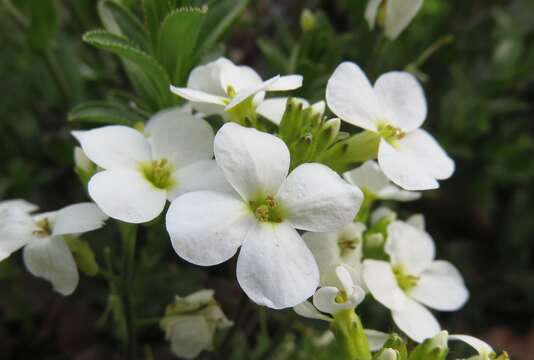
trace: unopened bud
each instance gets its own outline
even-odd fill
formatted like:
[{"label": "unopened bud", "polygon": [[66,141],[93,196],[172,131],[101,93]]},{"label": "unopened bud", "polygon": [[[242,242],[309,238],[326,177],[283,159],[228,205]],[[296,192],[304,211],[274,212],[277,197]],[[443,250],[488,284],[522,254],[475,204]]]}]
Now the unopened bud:
[{"label": "unopened bud", "polygon": [[312,11],[308,9],[304,9],[301,14],[300,19],[300,24],[303,31],[306,32],[310,31],[314,29],[316,25],[316,18]]},{"label": "unopened bud", "polygon": [[387,349],[383,349],[376,358],[376,360],[396,360],[400,359],[400,355],[398,351],[395,350],[390,348],[385,348]]}]

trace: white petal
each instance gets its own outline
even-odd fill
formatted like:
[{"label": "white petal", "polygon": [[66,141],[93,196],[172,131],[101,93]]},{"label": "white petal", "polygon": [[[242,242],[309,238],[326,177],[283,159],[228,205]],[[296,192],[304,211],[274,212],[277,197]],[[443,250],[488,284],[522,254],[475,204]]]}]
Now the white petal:
[{"label": "white petal", "polygon": [[382,120],[382,111],[377,97],[369,81],[359,66],[354,63],[348,62],[344,62],[338,66],[328,81],[326,92],[326,100],[329,107],[335,114],[343,120],[356,126],[372,131],[377,131],[377,122]]},{"label": "white petal", "polygon": [[66,296],[72,294],[77,286],[79,279],[78,271],[73,257],[68,247],[61,237],[50,237],[37,239],[24,247],[23,258],[26,267],[32,275],[42,278],[51,282],[54,290]]},{"label": "white petal", "polygon": [[453,311],[457,310],[463,306],[469,297],[469,293],[458,270],[450,263],[446,261],[435,261],[422,273],[416,287],[411,290],[410,294],[413,298],[427,306],[442,311]]},{"label": "white petal", "polygon": [[435,255],[435,245],[433,240],[427,233],[401,221],[395,221],[388,225],[388,237],[384,249],[387,254],[391,256],[391,261],[393,265],[402,265],[409,274],[417,276],[431,265]]},{"label": "white petal", "polygon": [[289,150],[283,141],[275,136],[252,129],[243,127],[234,123],[228,123],[223,126],[216,135],[214,143],[216,160],[228,181],[243,198],[250,200],[260,192],[264,192],[275,195],[286,176],[289,168],[290,158]]},{"label": "white petal", "polygon": [[487,356],[494,352],[493,348],[485,342],[479,339],[468,335],[454,334],[449,336],[449,340],[458,340],[463,342],[469,345],[477,351],[482,357]]},{"label": "white petal", "polygon": [[[225,106],[225,97],[210,94],[203,91],[188,88],[184,88],[176,87],[171,85],[170,88],[171,92],[181,97],[194,103],[204,103],[216,105],[221,106]],[[208,115],[212,112],[201,111]],[[200,109],[197,110],[202,111]]]},{"label": "white petal", "polygon": [[171,239],[174,250],[179,256],[196,265],[209,266],[221,263],[232,257],[244,240],[249,230],[256,221],[244,202],[235,195],[210,191],[197,191],[185,194],[175,199],[171,204],[166,215],[166,227]]},{"label": "white petal", "polygon": [[156,218],[162,211],[166,203],[167,191],[153,186],[139,171],[123,170],[111,170],[97,173],[90,180],[88,184],[88,190],[91,197],[102,210],[106,214],[112,218],[131,223],[142,223],[150,221]]},{"label": "white petal", "polygon": [[198,315],[181,315],[175,319],[171,320],[167,326],[166,333],[166,338],[171,342],[171,350],[176,356],[187,359],[194,359],[204,350],[212,347],[213,337],[213,332],[205,318],[205,317]]},{"label": "white petal", "polygon": [[221,81],[220,81],[222,69],[227,66],[235,66],[231,61],[223,57],[221,57],[214,61],[197,67],[193,69],[188,79],[187,88],[202,91],[206,93],[221,97],[226,96],[225,89],[221,87]]},{"label": "white petal", "polygon": [[105,169],[122,169],[127,168],[132,169],[137,167],[140,162],[146,162],[151,160],[151,150],[148,142],[141,133],[134,129],[126,126],[111,125],[87,131],[75,131],[71,134],[79,141],[82,148],[85,153],[90,160],[99,166]]},{"label": "white petal", "polygon": [[174,178],[176,182],[176,186],[168,192],[168,199],[172,200],[181,195],[191,191],[208,190],[220,192],[235,192],[231,186],[226,180],[222,171],[214,160],[204,160],[193,163],[179,169],[173,173]]},{"label": "white petal", "polygon": [[454,161],[449,157],[443,149],[429,133],[421,129],[417,129],[407,134],[403,139],[399,141],[399,150],[407,157],[409,157],[421,167],[423,168],[425,172],[440,180],[449,178],[453,174],[455,167]]},{"label": "white petal", "polygon": [[379,8],[382,2],[382,0],[369,0],[366,8],[364,17],[368,23],[370,29],[373,30],[375,25],[377,15],[378,15]]},{"label": "white petal", "polygon": [[375,161],[368,161],[360,166],[343,174],[343,177],[350,183],[357,186],[363,190],[371,191],[373,194],[377,194],[383,189],[387,187],[390,183],[388,178],[384,174],[378,165]]},{"label": "white petal", "polygon": [[328,322],[332,321],[332,318],[328,317],[327,315],[323,314],[317,310],[317,309],[310,301],[306,301],[293,307],[294,310],[297,314],[306,318],[313,319],[328,321]]},{"label": "white petal", "polygon": [[400,311],[392,311],[392,316],[395,323],[402,331],[412,339],[418,342],[423,342],[425,339],[433,337],[441,331],[441,327],[432,313],[422,305],[411,299],[409,297]]},{"label": "white petal", "polygon": [[336,301],[336,297],[340,294],[340,290],[335,287],[320,287],[316,292],[313,297],[313,303],[316,308],[322,312],[327,313],[334,315],[340,311],[350,309],[354,309],[362,301],[365,296],[364,292],[361,288],[357,287],[356,293],[352,296],[345,302],[341,303]]},{"label": "white petal", "polygon": [[322,232],[336,230],[352,222],[358,211],[363,200],[363,195],[359,188],[348,184],[336,173],[326,166],[315,163],[307,163],[299,166],[291,172],[281,187],[277,197],[287,212],[287,220],[293,224],[296,228],[309,231]]},{"label": "white petal", "polygon": [[263,81],[256,71],[251,68],[247,66],[237,66],[233,64],[228,64],[222,67],[220,77],[220,84],[223,90],[227,93],[228,87],[231,87],[238,93],[251,88],[255,88],[262,85]]},{"label": "white petal", "polygon": [[27,213],[30,213],[35,211],[38,210],[38,206],[31,203],[25,200],[21,199],[12,199],[14,200],[10,200],[0,201],[0,211],[10,208],[10,209],[15,208],[19,209]]},{"label": "white petal", "polygon": [[167,110],[159,112],[150,119],[145,128],[145,133],[148,137],[152,151],[152,158],[156,160],[165,158],[177,168],[199,161],[212,159],[213,155],[213,142],[214,136],[212,128],[207,121],[197,118],[190,114],[188,114],[179,108]]},{"label": "white petal", "polygon": [[405,132],[409,132],[420,127],[426,118],[427,114],[427,106],[425,96],[421,86],[414,76],[407,72],[393,71],[381,75],[376,81],[374,85],[375,92],[381,100],[382,104],[388,108],[391,115],[390,121]]},{"label": "white petal", "polygon": [[338,280],[340,284],[339,288],[345,291],[349,296],[352,295],[352,291],[354,290],[354,285],[355,285],[350,274],[347,269],[343,266],[338,266],[335,268],[335,272]]},{"label": "white petal", "polygon": [[34,239],[33,232],[35,225],[34,221],[30,215],[20,207],[0,209],[0,261],[4,260],[14,252],[18,250],[30,242]]},{"label": "white petal", "polygon": [[282,118],[286,108],[288,97],[284,98],[271,98],[263,100],[256,109],[256,112],[272,122],[277,125],[280,125]]},{"label": "white petal", "polygon": [[425,226],[426,228],[425,221],[425,217],[421,214],[412,214],[406,221],[406,223],[422,231],[425,231]]},{"label": "white petal", "polygon": [[72,234],[79,234],[97,229],[103,227],[107,218],[109,218],[93,203],[88,202],[86,203],[80,203],[71,205],[63,208],[57,212],[53,226],[53,236]]},{"label": "white petal", "polygon": [[409,191],[403,190],[394,185],[389,185],[379,191],[377,197],[384,200],[407,201],[411,201],[419,199],[421,196],[421,192]]},{"label": "white petal", "polygon": [[397,38],[400,34],[409,24],[415,16],[423,4],[423,0],[393,0],[387,2],[386,18],[385,25],[385,33],[388,38],[393,39]]},{"label": "white petal", "polygon": [[289,75],[285,76],[282,76],[266,90],[270,91],[287,91],[296,89],[302,87],[303,77],[300,75]]},{"label": "white petal", "polygon": [[394,147],[385,140],[381,139],[379,144],[378,159],[379,164],[382,170],[389,179],[399,186],[407,190],[426,190],[438,188],[439,184],[433,176],[425,170],[424,164],[417,162],[417,159],[405,154]]},{"label": "white petal", "polygon": [[237,265],[237,277],[240,285],[247,295],[256,303],[275,309],[280,309],[294,306],[301,303],[313,295],[319,282],[319,271],[313,256],[298,233],[287,223],[272,224],[268,223],[258,223],[248,235],[239,254]]},{"label": "white petal", "polygon": [[408,298],[398,285],[390,264],[384,261],[370,260],[365,260],[363,264],[363,277],[367,287],[375,299],[386,307],[392,310],[403,308]]},{"label": "white petal", "polygon": [[331,286],[335,285],[335,267],[342,263],[340,255],[340,250],[338,244],[338,236],[336,232],[319,233],[313,232],[307,232],[303,234],[303,238],[306,244],[311,251],[315,258],[319,268],[321,277],[320,282],[323,286],[329,285]]},{"label": "white petal", "polygon": [[372,351],[376,351],[380,350],[388,339],[389,338],[389,334],[379,331],[371,329],[364,329],[364,332],[367,337],[369,345],[369,349]]},{"label": "white petal", "polygon": [[237,94],[230,102],[225,108],[226,111],[230,110],[241,103],[247,99],[260,93],[266,90],[276,82],[279,78],[279,75],[274,77],[256,85],[252,87],[246,88],[239,92]]}]

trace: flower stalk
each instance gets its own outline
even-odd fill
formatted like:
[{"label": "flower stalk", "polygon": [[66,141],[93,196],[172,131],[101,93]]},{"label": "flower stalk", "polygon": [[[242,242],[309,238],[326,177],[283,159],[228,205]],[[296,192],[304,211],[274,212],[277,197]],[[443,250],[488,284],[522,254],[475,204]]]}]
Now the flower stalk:
[{"label": "flower stalk", "polygon": [[348,309],[339,312],[334,315],[334,319],[331,324],[331,328],[338,342],[340,347],[345,355],[343,359],[352,360],[371,360],[372,358],[367,337],[364,332],[364,329],[360,319],[353,309]]},{"label": "flower stalk", "polygon": [[135,251],[138,227],[136,225],[126,224],[121,224],[121,235],[123,250],[123,256],[121,294],[123,306],[123,318],[126,330],[126,346],[127,354],[126,359],[132,360],[136,359],[137,348],[136,333],[136,317],[133,300],[133,283],[135,267]]}]

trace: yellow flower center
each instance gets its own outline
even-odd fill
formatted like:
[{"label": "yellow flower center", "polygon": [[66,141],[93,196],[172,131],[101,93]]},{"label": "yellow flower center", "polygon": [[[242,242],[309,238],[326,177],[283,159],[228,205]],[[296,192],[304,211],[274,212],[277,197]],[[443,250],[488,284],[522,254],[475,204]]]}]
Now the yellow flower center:
[{"label": "yellow flower center", "polygon": [[268,194],[264,196],[258,196],[256,199],[249,202],[249,206],[257,220],[261,222],[278,223],[282,222],[284,217],[285,213],[283,209],[280,205],[278,201],[272,195]]},{"label": "yellow flower center", "polygon": [[396,279],[399,286],[404,292],[408,292],[416,286],[419,280],[419,277],[408,274],[405,269],[403,265],[398,265],[392,268]]},{"label": "yellow flower center", "polygon": [[392,145],[397,147],[397,141],[402,139],[405,135],[405,132],[389,123],[385,122],[378,126],[378,134]]},{"label": "yellow flower center", "polygon": [[159,189],[164,189],[168,190],[175,186],[176,182],[172,175],[173,167],[166,158],[164,158],[159,160],[155,160],[141,165],[140,169],[147,180],[154,186]]},{"label": "yellow flower center", "polygon": [[39,237],[47,237],[51,235],[52,231],[48,218],[44,218],[36,222],[36,227],[33,232],[32,232],[34,236]]}]

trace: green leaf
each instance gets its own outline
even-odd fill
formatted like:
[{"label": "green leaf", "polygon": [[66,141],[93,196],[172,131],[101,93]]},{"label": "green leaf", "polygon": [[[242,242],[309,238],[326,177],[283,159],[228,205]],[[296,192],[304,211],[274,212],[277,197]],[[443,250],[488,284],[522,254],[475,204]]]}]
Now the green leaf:
[{"label": "green leaf", "polygon": [[78,238],[69,236],[65,236],[64,238],[69,248],[72,253],[78,267],[82,272],[89,276],[95,276],[99,271],[99,266],[96,260],[95,255],[92,249],[88,243]]},{"label": "green leaf", "polygon": [[205,14],[205,9],[197,8],[185,7],[176,10],[168,14],[162,23],[159,31],[158,42],[158,57],[160,61],[167,70],[174,84],[180,85],[184,83],[187,75],[196,61],[194,51],[196,47],[198,36]]},{"label": "green leaf", "polygon": [[142,5],[145,23],[146,26],[151,37],[152,43],[156,44],[158,40],[158,34],[161,23],[168,13],[173,10],[173,6],[169,0],[142,0]]},{"label": "green leaf", "polygon": [[169,90],[170,82],[169,76],[156,59],[141,50],[124,37],[110,33],[104,30],[95,30],[86,33],[83,37],[84,41],[98,48],[106,50],[119,56],[124,63],[126,69],[131,82],[141,97],[147,101],[154,111],[169,106],[173,104],[173,99]]},{"label": "green leaf", "polygon": [[270,41],[261,38],[257,40],[257,44],[260,50],[265,57],[267,61],[275,71],[282,73],[287,73],[288,63],[288,56],[282,52],[279,48]]},{"label": "green leaf", "polygon": [[249,0],[212,0],[208,6],[208,11],[200,32],[198,46],[198,54],[201,56],[211,50],[215,44],[248,4]]},{"label": "green leaf", "polygon": [[30,24],[29,35],[31,44],[36,48],[42,50],[49,48],[51,46],[56,35],[59,30],[60,25],[58,13],[55,4],[54,0],[32,0],[30,3]]},{"label": "green leaf", "polygon": [[111,0],[101,0],[98,4],[98,12],[105,29],[114,34],[122,35],[130,40],[144,50],[150,53],[151,49],[150,40],[144,27],[140,20],[127,8],[115,1]]},{"label": "green leaf", "polygon": [[111,124],[126,125],[132,125],[138,122],[143,122],[144,118],[135,112],[115,104],[101,101],[91,101],[76,106],[70,111],[67,117],[69,121],[87,122]]}]

